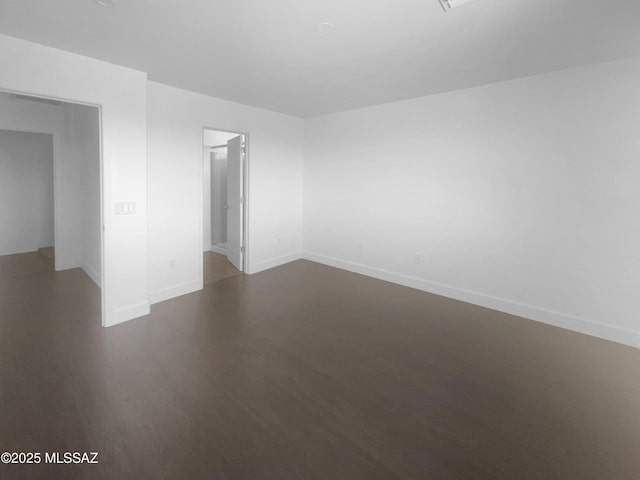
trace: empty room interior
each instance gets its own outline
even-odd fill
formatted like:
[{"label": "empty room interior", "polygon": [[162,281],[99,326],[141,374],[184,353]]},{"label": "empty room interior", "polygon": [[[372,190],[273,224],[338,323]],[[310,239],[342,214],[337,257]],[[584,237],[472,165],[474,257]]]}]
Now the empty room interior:
[{"label": "empty room interior", "polygon": [[238,1],[0,0],[0,479],[237,479],[637,480],[640,476],[640,187],[640,3],[636,0],[308,0]]}]

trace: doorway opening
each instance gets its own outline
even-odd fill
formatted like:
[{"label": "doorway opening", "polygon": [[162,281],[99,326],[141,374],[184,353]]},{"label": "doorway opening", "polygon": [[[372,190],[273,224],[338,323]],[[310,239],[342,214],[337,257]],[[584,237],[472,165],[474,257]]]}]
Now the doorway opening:
[{"label": "doorway opening", "polygon": [[100,107],[17,93],[0,91],[0,289],[37,281],[51,286],[51,291],[43,290],[43,295],[53,298],[59,293],[56,284],[62,282],[77,288],[76,297],[89,296],[82,299],[85,314],[101,322],[102,312],[102,274],[103,268],[102,237],[101,136]]},{"label": "doorway opening", "polygon": [[246,208],[248,135],[241,132],[233,132],[204,127],[203,134],[203,271],[204,285],[240,274],[246,270]]}]

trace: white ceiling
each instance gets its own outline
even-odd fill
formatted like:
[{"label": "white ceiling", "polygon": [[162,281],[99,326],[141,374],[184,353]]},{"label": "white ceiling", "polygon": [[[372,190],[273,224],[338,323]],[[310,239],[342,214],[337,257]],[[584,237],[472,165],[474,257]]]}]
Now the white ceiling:
[{"label": "white ceiling", "polygon": [[[444,14],[437,0],[117,0],[114,8],[99,7],[93,0],[0,0],[0,32],[148,72],[151,80],[266,109],[306,117],[431,94],[612,59],[640,55],[640,0],[477,0]],[[314,28],[321,22],[331,22],[335,26],[331,34],[318,34]]]}]

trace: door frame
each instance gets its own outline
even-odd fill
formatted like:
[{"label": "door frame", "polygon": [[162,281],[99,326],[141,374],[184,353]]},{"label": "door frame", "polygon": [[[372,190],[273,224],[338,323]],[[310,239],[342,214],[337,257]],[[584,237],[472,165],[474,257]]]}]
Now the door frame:
[{"label": "door frame", "polygon": [[245,148],[244,162],[242,170],[243,206],[242,205],[243,219],[243,229],[242,242],[244,247],[243,262],[243,272],[248,273],[251,271],[250,266],[250,237],[249,233],[250,205],[250,191],[249,187],[250,175],[250,133],[209,126],[203,126],[200,139],[200,149],[202,153],[198,170],[199,174],[198,190],[199,188],[198,217],[199,234],[198,241],[200,246],[199,251],[199,277],[202,282],[204,278],[202,252],[210,250],[211,245],[205,246],[203,240],[203,233],[204,227],[203,223],[204,207],[204,166],[205,157],[211,149],[204,146],[205,131],[216,131],[244,136]]},{"label": "door frame", "polygon": [[[97,108],[98,112],[99,171],[100,175],[99,184],[100,223],[102,227],[100,231],[100,254],[101,260],[100,283],[101,305],[101,325],[105,327],[106,311],[105,276],[104,220],[104,164],[103,131],[103,109],[102,105],[70,99],[50,96],[32,92],[0,88],[0,93],[23,95],[32,97]],[[8,123],[0,123],[0,129],[21,131],[31,133],[43,133],[53,135],[53,159],[54,225],[54,247],[59,244],[61,235],[59,214],[60,210],[59,203],[59,193],[61,189],[60,165],[62,133],[57,129],[49,129]],[[63,268],[57,255],[54,255],[54,267],[56,271]]]}]

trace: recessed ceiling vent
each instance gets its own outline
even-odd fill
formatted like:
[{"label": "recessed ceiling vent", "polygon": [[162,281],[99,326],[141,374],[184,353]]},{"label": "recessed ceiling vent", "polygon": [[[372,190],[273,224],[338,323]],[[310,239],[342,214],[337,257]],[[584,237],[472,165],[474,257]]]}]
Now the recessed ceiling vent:
[{"label": "recessed ceiling vent", "polygon": [[474,0],[439,0],[440,3],[445,12],[449,10],[470,2]]}]

